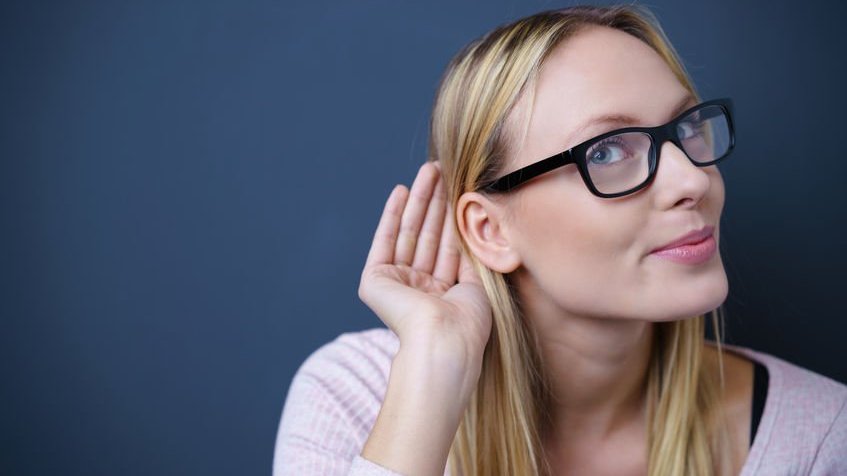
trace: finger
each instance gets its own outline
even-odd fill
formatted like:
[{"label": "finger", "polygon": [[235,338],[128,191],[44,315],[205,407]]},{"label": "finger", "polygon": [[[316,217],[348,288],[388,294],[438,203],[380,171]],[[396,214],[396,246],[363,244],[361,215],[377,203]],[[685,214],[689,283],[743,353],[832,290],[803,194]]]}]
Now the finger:
[{"label": "finger", "polygon": [[366,262],[366,267],[378,264],[384,264],[393,262],[395,248],[402,215],[408,196],[408,192],[405,186],[398,185],[394,187],[387,200],[381,217],[374,235],[374,239],[371,246]]},{"label": "finger", "polygon": [[446,211],[445,222],[443,228],[441,240],[433,274],[434,278],[447,283],[452,284],[456,282],[458,273],[461,251],[459,240],[455,228],[455,222],[453,210],[451,209]]},{"label": "finger", "polygon": [[411,265],[419,235],[438,175],[438,171],[432,163],[426,163],[420,169],[410,191],[406,206],[403,212],[394,255],[394,263]]},{"label": "finger", "polygon": [[439,178],[432,194],[432,198],[429,204],[425,219],[418,238],[412,267],[423,272],[431,274],[437,255],[440,241],[443,234],[444,217],[446,210],[446,197],[444,189],[444,180]]}]

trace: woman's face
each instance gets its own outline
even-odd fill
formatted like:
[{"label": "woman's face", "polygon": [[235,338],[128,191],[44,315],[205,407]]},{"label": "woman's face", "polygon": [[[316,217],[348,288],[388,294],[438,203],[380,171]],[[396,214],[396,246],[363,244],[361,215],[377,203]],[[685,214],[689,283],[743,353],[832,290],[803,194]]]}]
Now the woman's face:
[{"label": "woman's face", "polygon": [[[719,220],[724,201],[724,183],[716,166],[697,168],[672,142],[663,143],[657,173],[651,185],[632,195],[611,199],[596,197],[586,187],[573,163],[538,177],[503,197],[509,213],[504,224],[521,263],[514,275],[524,304],[530,313],[557,313],[562,311],[588,317],[627,318],[661,321],[691,317],[717,308],[726,298],[728,285],[719,252],[701,264],[684,264],[656,256],[650,252],[692,231],[712,225],[716,244],[719,237]],[[657,53],[637,38],[611,28],[589,27],[554,49],[541,67],[531,107],[524,95],[509,118],[509,132],[515,137],[506,173],[567,149],[598,134],[626,126],[653,126],[665,123],[696,102]],[[630,116],[636,123],[608,120],[597,123],[593,119],[605,116]]]}]

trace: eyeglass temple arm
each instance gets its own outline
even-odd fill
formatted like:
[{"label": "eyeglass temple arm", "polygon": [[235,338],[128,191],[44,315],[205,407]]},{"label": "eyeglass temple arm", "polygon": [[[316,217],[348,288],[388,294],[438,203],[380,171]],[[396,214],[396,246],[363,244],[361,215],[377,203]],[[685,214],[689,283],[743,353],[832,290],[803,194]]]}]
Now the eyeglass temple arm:
[{"label": "eyeglass temple arm", "polygon": [[572,158],[572,149],[568,150],[542,160],[508,174],[483,187],[483,190],[491,192],[506,192],[529,180],[542,174],[557,168],[574,162]]}]

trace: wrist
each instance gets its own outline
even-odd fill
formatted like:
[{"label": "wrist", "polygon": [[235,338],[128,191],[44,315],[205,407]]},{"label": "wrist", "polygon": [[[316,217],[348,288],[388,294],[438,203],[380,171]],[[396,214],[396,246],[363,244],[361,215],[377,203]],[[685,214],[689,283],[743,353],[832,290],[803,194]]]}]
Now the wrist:
[{"label": "wrist", "polygon": [[427,335],[418,332],[413,339],[401,340],[399,349],[394,357],[394,365],[402,366],[406,372],[413,374],[421,381],[443,382],[452,386],[453,390],[460,389],[469,395],[476,387],[482,367],[482,360],[484,348],[480,349],[468,345],[459,337],[455,335]]},{"label": "wrist", "polygon": [[446,402],[451,402],[455,412],[449,412],[458,419],[477,385],[481,371],[482,355],[477,356],[460,347],[458,348],[444,342],[420,339],[411,342],[402,343],[392,363],[392,379],[396,378],[405,387],[409,395],[419,395],[427,399],[443,397]]},{"label": "wrist", "polygon": [[453,440],[470,397],[478,379],[479,369],[463,364],[458,364],[456,359],[432,345],[423,345],[424,340],[416,340],[414,345],[408,343],[399,350],[392,361],[387,391],[378,418],[362,453],[363,457],[402,474],[417,475],[429,475],[442,474]]}]

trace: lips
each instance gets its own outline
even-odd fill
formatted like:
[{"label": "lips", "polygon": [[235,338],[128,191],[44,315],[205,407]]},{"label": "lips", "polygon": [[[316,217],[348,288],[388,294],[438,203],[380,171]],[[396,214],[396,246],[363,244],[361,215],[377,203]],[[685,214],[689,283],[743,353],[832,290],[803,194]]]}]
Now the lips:
[{"label": "lips", "polygon": [[671,249],[676,248],[681,246],[697,244],[702,242],[713,235],[714,230],[714,226],[706,226],[701,229],[690,232],[662,246],[651,251],[651,253],[654,253]]}]

